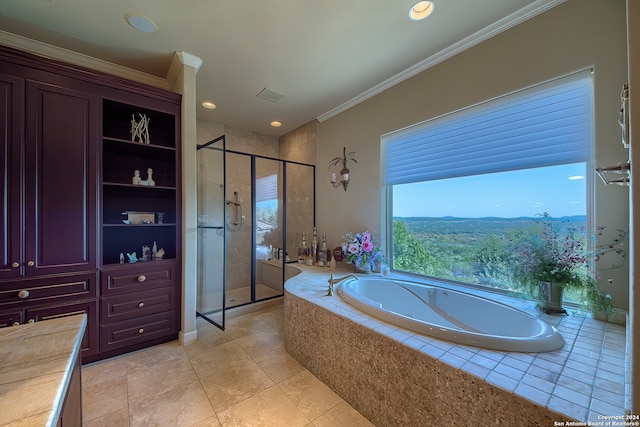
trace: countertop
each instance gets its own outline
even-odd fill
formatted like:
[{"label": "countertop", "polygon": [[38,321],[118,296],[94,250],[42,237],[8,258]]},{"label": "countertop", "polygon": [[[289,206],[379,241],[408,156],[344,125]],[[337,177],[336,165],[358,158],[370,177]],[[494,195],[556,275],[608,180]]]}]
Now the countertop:
[{"label": "countertop", "polygon": [[76,357],[78,357],[87,320],[85,313],[0,329],[0,426],[55,426],[58,420]]}]

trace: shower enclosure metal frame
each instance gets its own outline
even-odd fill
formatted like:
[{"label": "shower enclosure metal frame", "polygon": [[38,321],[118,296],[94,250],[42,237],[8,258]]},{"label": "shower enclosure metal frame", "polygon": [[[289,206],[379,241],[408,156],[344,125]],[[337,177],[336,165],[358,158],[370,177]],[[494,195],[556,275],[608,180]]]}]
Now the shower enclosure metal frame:
[{"label": "shower enclosure metal frame", "polygon": [[[256,253],[257,243],[256,189],[257,176],[256,171],[256,160],[264,160],[278,162],[282,168],[282,207],[281,214],[282,232],[281,247],[283,251],[281,262],[281,280],[282,286],[286,279],[286,253],[292,253],[291,262],[297,262],[295,254],[297,247],[288,248],[287,241],[287,213],[288,209],[287,188],[287,168],[296,165],[310,168],[310,174],[312,189],[311,223],[308,228],[315,227],[316,222],[315,213],[316,196],[315,191],[315,165],[281,159],[255,154],[226,149],[226,137],[223,135],[207,143],[197,146],[197,150],[206,148],[223,152],[222,160],[223,176],[223,194],[224,202],[222,227],[209,227],[198,224],[198,228],[209,228],[222,229],[223,235],[223,246],[222,293],[221,309],[214,312],[221,317],[221,321],[217,322],[209,317],[213,312],[202,313],[197,311],[197,315],[224,330],[225,326],[225,312],[228,308],[226,303],[227,285],[227,241],[228,235],[227,224],[227,207],[232,204],[237,210],[240,206],[238,199],[238,192],[234,191],[235,199],[232,201],[227,198],[227,154],[232,154],[249,157],[250,161],[251,203],[251,266],[250,301],[233,306],[234,308],[282,297],[283,289],[278,295],[257,299],[256,292],[256,267],[257,257]],[[222,148],[211,146],[222,141]]]}]

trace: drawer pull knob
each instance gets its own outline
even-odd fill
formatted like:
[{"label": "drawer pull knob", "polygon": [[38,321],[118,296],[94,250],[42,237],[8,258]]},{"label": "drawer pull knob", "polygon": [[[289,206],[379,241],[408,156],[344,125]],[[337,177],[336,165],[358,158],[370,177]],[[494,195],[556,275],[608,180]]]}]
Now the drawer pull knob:
[{"label": "drawer pull knob", "polygon": [[17,326],[21,324],[18,322],[13,322],[13,326]]},{"label": "drawer pull knob", "polygon": [[140,308],[144,307],[144,302],[140,302],[138,305],[139,309]]},{"label": "drawer pull knob", "polygon": [[144,328],[140,328],[138,331],[139,334],[142,334],[144,332]]},{"label": "drawer pull knob", "polygon": [[18,297],[21,299],[25,299],[29,297],[30,293],[28,290],[21,290],[20,292],[19,290]]},{"label": "drawer pull knob", "polygon": [[17,268],[21,265],[17,262],[13,262],[12,265],[13,268]]},{"label": "drawer pull knob", "polygon": [[27,266],[32,267],[36,264],[35,263],[33,260],[31,260],[27,262]]},{"label": "drawer pull knob", "polygon": [[33,319],[29,319],[27,323],[31,324],[36,322],[35,321],[34,319]]},{"label": "drawer pull knob", "polygon": [[138,275],[138,279],[137,277],[138,282],[142,283],[143,282],[146,280],[146,276],[142,275],[140,275],[139,277]]}]

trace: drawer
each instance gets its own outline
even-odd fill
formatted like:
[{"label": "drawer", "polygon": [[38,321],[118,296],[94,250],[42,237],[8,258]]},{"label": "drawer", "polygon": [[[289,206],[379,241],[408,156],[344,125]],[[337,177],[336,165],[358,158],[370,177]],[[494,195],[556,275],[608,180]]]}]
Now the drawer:
[{"label": "drawer", "polygon": [[171,335],[177,333],[176,320],[176,311],[171,311],[163,313],[150,315],[101,326],[100,331],[100,351],[105,352],[116,349]]},{"label": "drawer", "polygon": [[162,287],[174,286],[175,282],[176,267],[176,263],[171,261],[149,261],[130,264],[123,264],[115,266],[110,266],[102,270],[101,275],[101,288],[102,296],[146,290]]},{"label": "drawer", "polygon": [[175,287],[168,287],[145,291],[131,293],[101,298],[101,323],[105,324],[132,318],[176,309],[175,292]]},{"label": "drawer", "polygon": [[96,298],[97,296],[97,272],[89,272],[89,273],[69,275],[65,276],[51,277],[44,279],[32,279],[7,282],[0,284],[0,309],[31,305],[31,303],[49,303],[55,300],[56,303],[74,300]]}]

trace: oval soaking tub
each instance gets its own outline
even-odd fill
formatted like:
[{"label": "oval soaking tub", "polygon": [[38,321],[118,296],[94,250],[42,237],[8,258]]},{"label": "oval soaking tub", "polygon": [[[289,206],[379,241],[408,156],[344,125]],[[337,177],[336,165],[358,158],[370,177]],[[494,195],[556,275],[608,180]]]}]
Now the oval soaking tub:
[{"label": "oval soaking tub", "polygon": [[398,280],[360,277],[360,279],[347,279],[338,285],[337,292],[342,299],[364,312],[394,324],[425,335],[462,344],[498,350],[521,352],[541,352],[552,351],[563,347],[564,341],[557,329],[535,316],[504,304],[480,297],[447,289]]}]

